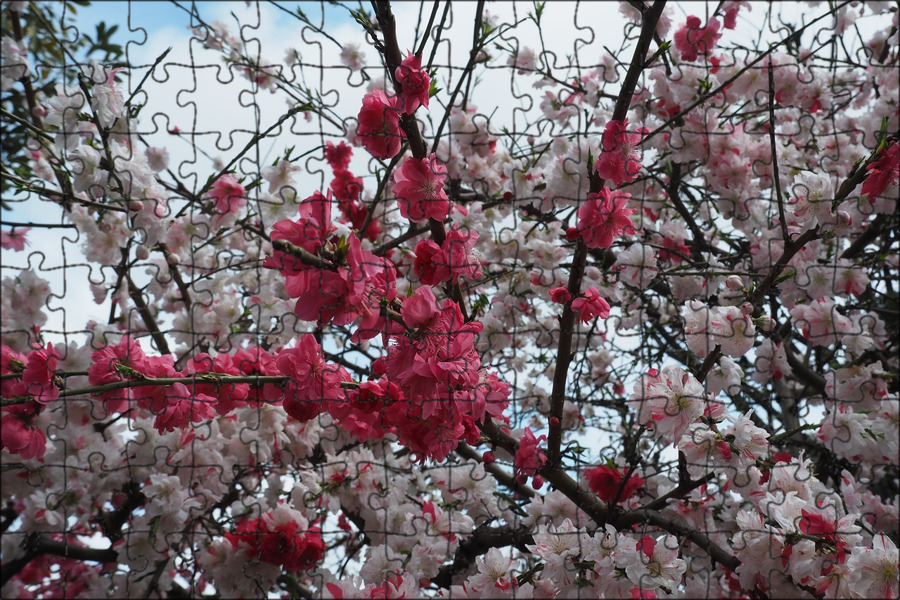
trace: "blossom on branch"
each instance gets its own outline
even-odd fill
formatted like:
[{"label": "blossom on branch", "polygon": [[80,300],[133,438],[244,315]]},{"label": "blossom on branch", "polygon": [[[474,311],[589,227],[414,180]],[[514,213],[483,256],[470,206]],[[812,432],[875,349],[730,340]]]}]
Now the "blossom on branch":
[{"label": "blossom on branch", "polygon": [[400,214],[411,221],[418,223],[431,219],[443,221],[450,215],[453,205],[443,188],[447,175],[447,167],[439,162],[435,153],[424,159],[407,158],[394,173],[393,193],[396,198]]},{"label": "blossom on branch", "polygon": [[420,105],[428,109],[431,83],[429,75],[421,67],[421,57],[410,52],[408,56],[395,71],[395,76],[402,89],[400,96],[403,104],[402,113],[411,115]]},{"label": "blossom on branch", "polygon": [[602,152],[595,163],[594,168],[600,177],[611,182],[617,187],[634,181],[642,166],[640,154],[642,137],[650,131],[646,128],[641,128],[633,133],[628,131],[628,118],[621,121],[611,120],[606,124],[602,139]]},{"label": "blossom on branch", "polygon": [[689,16],[684,26],[677,30],[674,36],[675,47],[681,55],[682,60],[689,62],[696,61],[700,55],[708,55],[713,49],[721,36],[719,32],[720,25],[718,19],[712,17],[705,27],[701,27],[701,20],[695,16]]},{"label": "blossom on branch", "polygon": [[590,193],[587,200],[578,211],[579,222],[576,230],[571,234],[581,237],[589,248],[607,249],[614,243],[615,238],[623,234],[630,235],[636,233],[630,218],[635,211],[625,207],[631,195],[623,192],[612,192],[606,186],[598,193]]},{"label": "blossom on branch", "polygon": [[362,106],[358,115],[358,121],[357,140],[373,157],[383,159],[390,159],[398,154],[405,136],[399,124],[400,113],[403,107],[403,99],[396,97],[389,97],[384,91],[376,89],[364,96]]}]

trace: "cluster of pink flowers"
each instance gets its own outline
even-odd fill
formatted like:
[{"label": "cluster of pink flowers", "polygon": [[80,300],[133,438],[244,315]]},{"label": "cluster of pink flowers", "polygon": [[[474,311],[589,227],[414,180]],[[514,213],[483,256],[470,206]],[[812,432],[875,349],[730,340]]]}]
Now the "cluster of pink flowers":
[{"label": "cluster of pink flowers", "polygon": [[243,552],[248,560],[257,560],[280,567],[290,573],[296,573],[313,567],[322,559],[325,549],[320,528],[316,526],[310,526],[301,513],[282,505],[264,514],[260,518],[243,520],[237,527],[234,532],[225,534],[225,538],[230,541],[233,547]]},{"label": "cluster of pink flowers", "polygon": [[419,160],[411,157],[407,158],[394,174],[393,194],[396,198],[401,215],[413,222],[421,222],[431,219],[442,221],[446,219],[452,211],[453,205],[443,189],[447,174],[447,168],[437,160],[436,155],[432,154],[427,158]]},{"label": "cluster of pink flowers", "polygon": [[380,314],[381,301],[391,301],[393,295],[394,267],[389,260],[377,257],[371,252],[363,249],[359,238],[354,235],[342,240],[335,235],[336,228],[331,222],[332,197],[330,190],[327,196],[317,193],[304,200],[299,207],[300,219],[296,221],[284,220],[275,224],[271,240],[284,240],[322,259],[323,264],[307,264],[297,257],[277,249],[264,261],[263,266],[276,269],[286,277],[285,288],[291,298],[298,298],[295,311],[302,320],[348,324],[360,318],[360,337],[369,339],[382,332],[391,330]]},{"label": "cluster of pink flowers", "polygon": [[716,45],[721,36],[719,32],[720,26],[718,19],[712,17],[705,26],[701,27],[701,20],[695,16],[689,16],[684,26],[677,30],[674,35],[675,48],[680,52],[682,60],[690,62],[696,61],[700,55],[709,55]]},{"label": "cluster of pink flowers", "polygon": [[[348,168],[352,157],[352,149],[344,140],[337,145],[328,140],[325,149],[325,158],[332,170],[334,176],[329,187],[342,213],[345,221],[357,230],[361,230],[368,216],[368,209],[359,199],[364,188],[363,181],[360,177],[355,176]],[[381,229],[376,220],[369,220],[368,226],[365,232],[365,238],[372,240],[377,239]]]},{"label": "cluster of pink flowers", "polygon": [[634,181],[642,167],[640,149],[643,136],[650,131],[646,128],[641,128],[633,132],[628,131],[629,122],[627,118],[622,121],[610,120],[606,125],[601,139],[602,147],[602,152],[595,163],[594,168],[600,177],[611,182],[618,187]]},{"label": "cluster of pink flowers", "polygon": [[514,469],[518,482],[524,484],[529,477],[533,478],[533,483],[536,488],[542,487],[543,480],[538,474],[546,463],[547,458],[540,446],[542,442],[546,440],[547,436],[543,435],[536,437],[530,428],[525,428],[520,438],[514,461]]},{"label": "cluster of pink flowers", "polygon": [[449,231],[443,243],[439,246],[431,240],[422,240],[417,243],[414,267],[421,283],[433,286],[446,282],[454,283],[461,277],[474,280],[480,277],[482,272],[481,262],[472,250],[478,238],[478,234],[473,231],[454,228]]},{"label": "cluster of pink flowers", "polygon": [[457,304],[448,298],[441,306],[428,286],[422,286],[403,302],[401,313],[408,334],[394,337],[396,343],[388,346],[388,354],[373,365],[373,370],[398,386],[405,402],[389,410],[401,442],[412,451],[436,460],[443,460],[461,439],[476,443],[481,435],[476,423],[489,416],[500,419],[508,403],[509,385],[499,381],[495,374],[482,368],[480,358],[475,349],[475,336],[484,329],[480,322],[465,322]]},{"label": "cluster of pink flowers", "polygon": [[0,419],[0,432],[2,432],[2,447],[13,453],[18,454],[23,458],[42,457],[46,447],[46,434],[41,428],[36,426],[35,420],[47,404],[59,398],[59,389],[53,381],[60,355],[51,343],[44,347],[37,346],[24,355],[4,345],[0,347],[0,374],[5,376],[0,382],[0,393],[4,399],[24,398],[34,400],[25,404],[14,404],[3,407]]},{"label": "cluster of pink flowers", "polygon": [[405,136],[400,126],[399,118],[404,104],[399,97],[389,97],[384,91],[376,89],[364,96],[361,109],[358,115],[358,140],[373,157],[383,159],[388,159],[396,156],[399,152]]},{"label": "cluster of pink flowers", "polygon": [[599,193],[589,194],[587,200],[578,211],[579,220],[578,227],[570,229],[567,234],[572,240],[576,235],[580,237],[589,248],[598,248],[603,249],[611,247],[616,238],[624,233],[633,234],[635,230],[630,217],[635,211],[625,207],[631,196],[623,192],[613,192],[604,187]]},{"label": "cluster of pink flowers", "polygon": [[585,470],[584,474],[592,491],[602,500],[608,502],[618,498],[618,503],[624,503],[634,495],[645,484],[644,479],[632,473],[625,483],[624,475],[619,469],[606,465],[602,465],[594,468]]}]

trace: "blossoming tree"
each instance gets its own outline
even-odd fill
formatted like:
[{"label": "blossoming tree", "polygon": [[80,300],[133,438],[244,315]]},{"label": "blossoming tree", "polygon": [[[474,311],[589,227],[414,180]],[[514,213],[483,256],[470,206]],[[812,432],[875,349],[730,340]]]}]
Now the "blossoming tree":
[{"label": "blossoming tree", "polygon": [[[347,10],[367,45],[333,37],[325,19],[286,9],[307,45],[271,62],[226,24],[191,13],[195,43],[237,75],[244,90],[282,95],[289,106],[193,179],[169,161],[179,141],[200,149],[196,131],[170,127],[172,148],[149,142],[143,128],[148,79],[178,63],[104,64],[48,43],[52,10],[36,3],[3,3],[3,127],[17,136],[3,157],[4,210],[39,206],[44,223],[3,218],[2,375],[2,593],[4,597],[473,597],[897,597],[900,525],[898,357],[898,10],[887,3],[831,3],[793,20],[777,7],[729,0],[686,12],[660,1],[622,4],[623,35],[599,49],[591,4],[576,9],[574,52],[563,59],[544,46],[554,5],[518,6],[424,4],[407,24],[387,1]],[[49,280],[42,228],[74,228],[83,261],[93,269],[87,283],[109,320],[84,322],[71,305],[60,330],[45,326],[67,291]],[[360,101],[335,103],[305,73],[330,69],[359,78]],[[251,158],[263,142],[311,130],[270,163]],[[337,66],[302,58],[325,44],[340,54]],[[498,93],[518,102],[508,120],[492,111]],[[460,64],[440,59],[449,42],[467,46]],[[64,260],[62,286],[86,285],[71,275]]]}]

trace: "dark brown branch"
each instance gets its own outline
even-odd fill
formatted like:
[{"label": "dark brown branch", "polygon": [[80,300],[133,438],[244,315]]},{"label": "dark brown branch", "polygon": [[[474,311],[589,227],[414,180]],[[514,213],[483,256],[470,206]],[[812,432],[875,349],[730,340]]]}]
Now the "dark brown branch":
[{"label": "dark brown branch", "polygon": [[[562,416],[569,368],[572,358],[572,347],[575,324],[575,313],[571,307],[571,303],[566,303],[560,321],[560,333],[550,401],[550,420],[548,440],[548,463],[553,466],[559,465],[561,458],[562,428]],[[638,43],[613,112],[612,120],[622,121],[626,118],[634,92],[643,68],[658,21],[666,4],[666,0],[656,0],[651,8],[643,14],[644,21]],[[586,263],[587,247],[580,238],[576,243],[567,289],[572,298],[578,298],[581,294],[581,286]],[[593,169],[593,165],[588,165],[588,171],[591,193],[600,192],[605,182]]]},{"label": "dark brown branch", "polygon": [[25,556],[8,562],[2,566],[2,576],[0,576],[0,588],[4,585],[33,560],[42,554],[50,554],[67,558],[102,563],[116,563],[118,559],[118,552],[112,549],[99,549],[82,546],[63,541],[48,540],[32,534],[26,541],[27,550]]},{"label": "dark brown branch", "polygon": [[[156,344],[158,351],[163,355],[171,353],[166,340],[150,310],[143,298],[141,290],[137,288],[131,277],[127,267],[125,267],[124,277],[128,287],[129,297],[131,298],[149,331],[151,336]],[[128,252],[124,248],[122,252]]]},{"label": "dark brown branch", "polygon": [[784,208],[784,201],[781,190],[780,176],[777,157],[777,149],[775,133],[776,123],[774,107],[775,101],[774,74],[774,68],[767,69],[768,75],[769,94],[768,101],[770,149],[772,162],[773,176],[781,230],[783,241],[787,244],[790,239],[786,222]]},{"label": "dark brown branch", "polygon": [[177,264],[172,260],[174,256],[164,242],[160,242],[159,247],[160,251],[164,254],[170,275],[178,288],[183,302],[187,311],[190,312],[192,304],[189,290],[181,275]]},{"label": "dark brown branch", "polygon": [[667,516],[651,510],[634,511],[641,516],[641,520],[660,527],[671,534],[688,539],[709,554],[712,560],[721,564],[733,572],[742,563],[738,558],[714,542],[705,534],[694,526],[674,517]]},{"label": "dark brown branch", "polygon": [[452,564],[443,566],[437,575],[431,579],[432,583],[442,588],[450,588],[454,576],[465,572],[478,556],[490,549],[514,546],[523,552],[529,552],[525,544],[533,544],[534,540],[531,534],[524,528],[514,528],[507,526],[495,527],[485,524],[475,529],[471,535],[461,542],[457,550]]},{"label": "dark brown branch", "polygon": [[511,490],[520,496],[532,498],[538,494],[532,488],[526,485],[519,484],[515,478],[495,463],[488,464],[484,464],[482,454],[464,442],[460,442],[455,451],[462,457],[477,461],[483,464],[486,472],[491,474],[500,484]]}]

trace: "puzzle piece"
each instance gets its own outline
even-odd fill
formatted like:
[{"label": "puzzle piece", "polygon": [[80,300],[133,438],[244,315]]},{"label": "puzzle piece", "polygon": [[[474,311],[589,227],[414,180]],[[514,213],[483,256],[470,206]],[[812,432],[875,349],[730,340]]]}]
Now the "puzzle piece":
[{"label": "puzzle piece", "polygon": [[662,3],[341,5],[104,3],[81,7],[8,1],[3,16],[2,551],[4,596],[441,597],[897,596],[900,522],[897,327],[897,13],[876,3],[809,7],[728,2],[662,9]]}]

